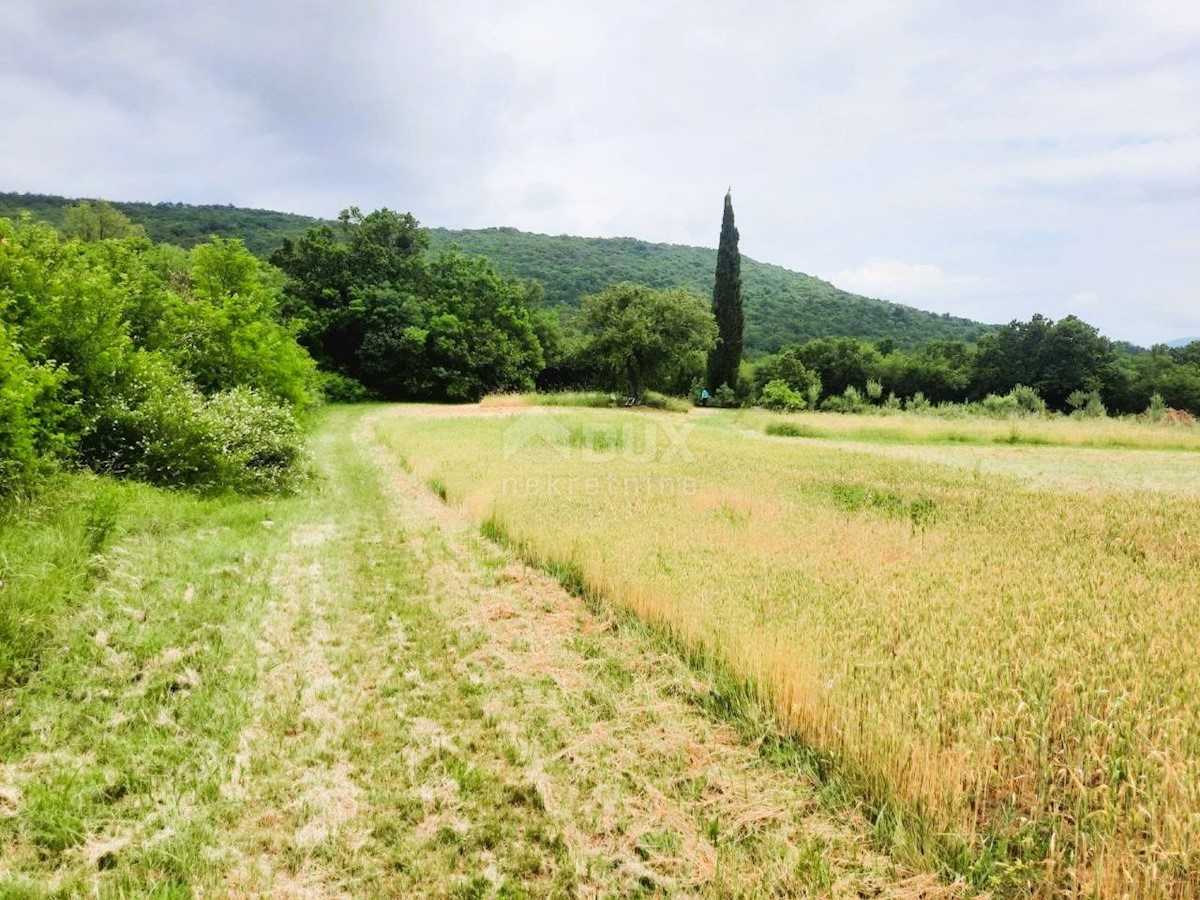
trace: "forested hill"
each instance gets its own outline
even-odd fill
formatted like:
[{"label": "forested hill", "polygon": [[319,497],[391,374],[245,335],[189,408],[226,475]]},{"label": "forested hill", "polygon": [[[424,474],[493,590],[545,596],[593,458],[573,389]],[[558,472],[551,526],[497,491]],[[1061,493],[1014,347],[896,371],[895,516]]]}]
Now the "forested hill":
[{"label": "forested hill", "polygon": [[[467,253],[487,255],[503,273],[542,282],[549,305],[575,307],[581,297],[619,281],[635,281],[659,288],[684,285],[705,296],[711,293],[716,254],[712,249],[647,242],[631,238],[588,238],[531,234],[509,228],[457,231],[435,228],[430,231],[435,250],[455,242]],[[980,323],[847,293],[820,279],[742,257],[747,348],[771,351],[820,336],[846,336],[877,340],[891,339],[899,347],[909,349],[937,339],[975,339],[988,328]],[[241,238],[255,255],[268,257],[286,237],[295,237],[320,221],[306,216],[231,206],[114,202],[114,206],[145,228],[151,239],[190,247],[214,235]],[[0,193],[0,217],[14,217],[24,210],[55,225],[74,200],[50,195]]]},{"label": "forested hill", "polygon": [[[317,219],[301,215],[265,210],[242,208],[229,205],[193,205],[178,203],[108,202],[145,229],[148,236],[155,242],[165,242],[188,248],[204,242],[214,235],[225,238],[240,238],[255,255],[265,258],[278,248],[285,237],[299,237],[308,228],[318,223]],[[15,218],[23,211],[28,211],[36,218],[57,226],[61,224],[65,209],[79,201],[52,195],[9,193],[0,193],[0,217]]]},{"label": "forested hill", "polygon": [[[547,303],[557,306],[576,306],[580,298],[617,281],[634,281],[658,288],[686,286],[707,297],[712,291],[716,257],[715,249],[647,242],[631,238],[588,238],[531,234],[507,227],[464,231],[431,229],[434,247],[457,244],[467,253],[485,255],[507,274],[535,279],[545,285]],[[891,339],[901,348],[912,348],[937,339],[975,340],[989,327],[979,323],[851,294],[819,279],[742,256],[742,273],[747,348],[771,351],[820,336],[847,336],[876,340]]]}]

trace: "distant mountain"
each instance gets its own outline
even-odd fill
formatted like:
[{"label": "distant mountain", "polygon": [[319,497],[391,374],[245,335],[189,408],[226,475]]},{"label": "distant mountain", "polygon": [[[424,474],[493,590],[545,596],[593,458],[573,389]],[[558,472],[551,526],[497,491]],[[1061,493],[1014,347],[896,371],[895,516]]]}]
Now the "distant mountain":
[{"label": "distant mountain", "polygon": [[[542,282],[549,305],[568,308],[577,306],[581,298],[617,281],[634,281],[660,288],[685,286],[707,297],[712,291],[716,249],[644,242],[633,238],[589,238],[532,234],[509,228],[454,230],[432,228],[429,233],[435,249],[457,244],[467,253],[487,255],[505,274]],[[843,336],[890,341],[907,350],[936,339],[975,340],[990,327],[973,321],[849,293],[819,279],[742,256],[747,348],[769,351],[821,336]],[[322,220],[294,214],[216,205],[112,202],[114,206],[145,227],[151,239],[190,247],[215,235],[241,238],[254,253],[266,257],[287,237],[295,237]],[[0,217],[14,217],[25,209],[38,218],[58,225],[67,206],[78,201],[50,195],[0,193]]]},{"label": "distant mountain", "polygon": [[1167,344],[1168,347],[1177,348],[1186,347],[1192,343],[1200,341],[1200,337],[1192,337],[1188,338],[1184,338],[1172,341]]}]

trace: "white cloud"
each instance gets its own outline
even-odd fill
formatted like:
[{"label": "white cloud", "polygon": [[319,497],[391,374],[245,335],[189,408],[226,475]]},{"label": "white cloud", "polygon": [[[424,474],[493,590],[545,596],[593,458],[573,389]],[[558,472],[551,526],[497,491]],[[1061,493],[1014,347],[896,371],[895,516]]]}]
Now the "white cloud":
[{"label": "white cloud", "polygon": [[1089,291],[1077,291],[1071,295],[1067,302],[1069,306],[1078,308],[1093,307],[1099,304],[1100,298],[1097,293]]},{"label": "white cloud", "polygon": [[802,271],[828,273],[849,290],[1001,321],[1039,311],[1061,318],[1080,284],[1104,284],[1104,298],[1085,307],[1104,332],[1148,344],[1194,322],[1200,187],[1200,4],[1161,0],[1019,5],[885,0],[760,0],[751,15],[718,0],[613,0],[601,5],[583,0],[422,0],[342,6],[286,0],[193,9],[138,0],[87,5],[67,0],[6,0],[0,26],[0,112],[6,125],[0,189],[258,205],[331,216],[345,204],[411,209],[426,225],[510,225],[553,234],[631,235],[657,241],[716,244],[724,189],[732,183],[744,254]]},{"label": "white cloud", "polygon": [[948,277],[940,267],[932,263],[915,264],[896,259],[874,258],[858,268],[840,271],[834,278],[834,283],[845,289],[870,296],[899,299],[928,298],[962,292],[981,285],[984,280],[974,276]]}]

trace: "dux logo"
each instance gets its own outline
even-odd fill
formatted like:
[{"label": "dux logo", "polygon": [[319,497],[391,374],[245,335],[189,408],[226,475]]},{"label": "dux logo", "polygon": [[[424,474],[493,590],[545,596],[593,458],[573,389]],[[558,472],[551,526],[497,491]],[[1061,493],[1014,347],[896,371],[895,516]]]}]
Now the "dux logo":
[{"label": "dux logo", "polygon": [[554,415],[529,413],[516,416],[504,430],[502,441],[503,458],[507,460],[541,448],[548,449],[558,458],[567,459],[576,454],[582,462],[605,462],[619,459],[631,463],[671,462],[690,463],[695,459],[688,446],[688,438],[694,426],[689,423],[675,423],[658,420],[616,422],[588,422],[569,424],[564,418]]},{"label": "dux logo", "polygon": [[539,414],[523,414],[515,417],[511,423],[504,430],[502,441],[503,458],[507,460],[527,451],[542,447],[551,448],[559,457],[568,458],[571,453],[570,439],[571,431],[558,416]]}]

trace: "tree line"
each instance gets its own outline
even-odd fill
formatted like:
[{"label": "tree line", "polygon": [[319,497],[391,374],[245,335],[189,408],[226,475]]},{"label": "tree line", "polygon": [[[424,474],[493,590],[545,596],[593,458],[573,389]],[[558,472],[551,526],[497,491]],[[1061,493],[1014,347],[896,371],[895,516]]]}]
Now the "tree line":
[{"label": "tree line", "polygon": [[1056,322],[1041,316],[995,329],[976,341],[939,340],[903,349],[895,341],[824,337],[744,360],[741,268],[731,203],[727,196],[712,300],[686,288],[658,288],[628,281],[602,286],[573,309],[547,305],[540,284],[503,275],[488,259],[450,247],[432,251],[429,235],[409,213],[347,209],[335,224],[321,223],[287,240],[263,263],[240,240],[215,237],[188,250],[150,240],[139,226],[105,203],[81,204],[63,213],[59,229],[29,219],[0,219],[0,494],[12,493],[55,465],[79,465],[163,484],[256,490],[286,487],[300,477],[302,416],[321,399],[470,401],[498,391],[598,389],[638,400],[652,391],[678,395],[709,393],[714,404],[837,409],[975,402],[1066,411],[1132,413],[1171,407],[1200,414],[1200,344],[1138,352],[1110,341],[1073,315]]},{"label": "tree line", "polygon": [[1168,407],[1200,415],[1200,341],[1179,349],[1158,345],[1147,351],[1132,351],[1101,336],[1095,328],[1072,315],[1057,321],[1037,314],[1027,322],[1015,321],[981,337],[976,344],[958,341],[934,341],[915,351],[901,351],[888,342],[828,338],[807,342],[746,365],[750,382],[742,399],[760,403],[766,386],[777,381],[767,405],[778,404],[784,387],[796,397],[786,397],[791,408],[819,406],[835,409],[891,404],[981,403],[989,399],[1016,395],[1035,398],[1034,404],[1058,412],[1130,414]]}]

